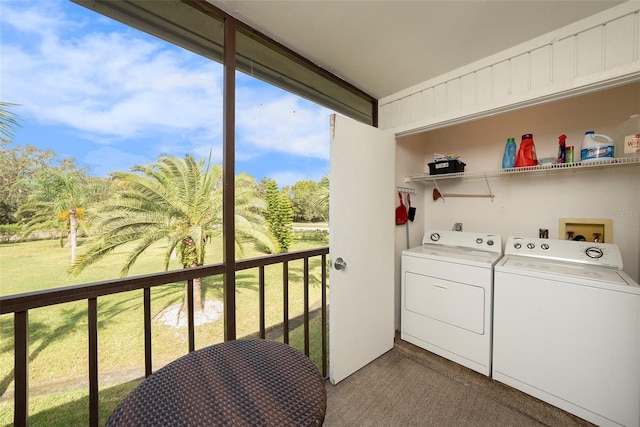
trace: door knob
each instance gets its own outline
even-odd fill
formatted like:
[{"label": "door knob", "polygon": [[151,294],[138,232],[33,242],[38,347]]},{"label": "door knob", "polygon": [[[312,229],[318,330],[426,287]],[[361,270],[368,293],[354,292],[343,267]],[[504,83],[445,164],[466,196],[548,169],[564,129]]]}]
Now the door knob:
[{"label": "door knob", "polygon": [[346,268],[347,264],[343,259],[339,257],[339,258],[336,259],[334,263],[334,268],[337,270],[342,270]]}]

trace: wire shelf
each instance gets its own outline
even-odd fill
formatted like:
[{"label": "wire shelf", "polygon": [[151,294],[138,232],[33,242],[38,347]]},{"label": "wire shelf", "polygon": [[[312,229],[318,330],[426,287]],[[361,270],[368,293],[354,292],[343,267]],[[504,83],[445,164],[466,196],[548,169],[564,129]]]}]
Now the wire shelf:
[{"label": "wire shelf", "polygon": [[437,175],[429,175],[428,173],[409,175],[405,177],[405,183],[418,182],[430,182],[448,179],[454,179],[458,178],[471,179],[485,178],[524,174],[545,174],[555,172],[581,170],[591,168],[604,168],[620,166],[636,165],[640,165],[640,156],[629,157],[597,160],[592,161],[560,164],[550,164],[526,167],[495,170],[474,172],[465,172]]}]

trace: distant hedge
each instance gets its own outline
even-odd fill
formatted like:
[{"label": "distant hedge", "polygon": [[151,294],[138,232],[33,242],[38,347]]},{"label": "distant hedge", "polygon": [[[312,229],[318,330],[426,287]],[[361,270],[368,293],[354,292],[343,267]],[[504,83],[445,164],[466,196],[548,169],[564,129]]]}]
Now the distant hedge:
[{"label": "distant hedge", "polygon": [[309,230],[299,230],[301,229],[295,230],[294,228],[294,239],[299,240],[320,241],[324,241],[328,242],[329,235],[328,230],[311,229]]},{"label": "distant hedge", "polygon": [[18,224],[0,224],[0,243],[5,243],[20,240],[20,235],[22,227]]}]

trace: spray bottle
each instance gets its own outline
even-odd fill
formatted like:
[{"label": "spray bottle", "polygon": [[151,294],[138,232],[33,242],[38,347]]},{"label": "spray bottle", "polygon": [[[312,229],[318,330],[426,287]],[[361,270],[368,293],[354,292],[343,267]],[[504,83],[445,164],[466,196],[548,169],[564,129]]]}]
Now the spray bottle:
[{"label": "spray bottle", "polygon": [[560,164],[561,163],[565,163],[566,161],[566,140],[567,136],[563,134],[563,135],[559,136],[559,144],[558,155],[556,163]]}]

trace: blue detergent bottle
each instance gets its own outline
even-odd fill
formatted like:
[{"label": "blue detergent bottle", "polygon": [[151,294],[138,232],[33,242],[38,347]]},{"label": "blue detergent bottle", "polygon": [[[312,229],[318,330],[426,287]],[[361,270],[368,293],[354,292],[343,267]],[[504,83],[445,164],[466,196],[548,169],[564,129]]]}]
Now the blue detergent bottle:
[{"label": "blue detergent bottle", "polygon": [[502,163],[502,168],[504,169],[515,168],[516,148],[515,138],[508,138],[505,148]]}]

